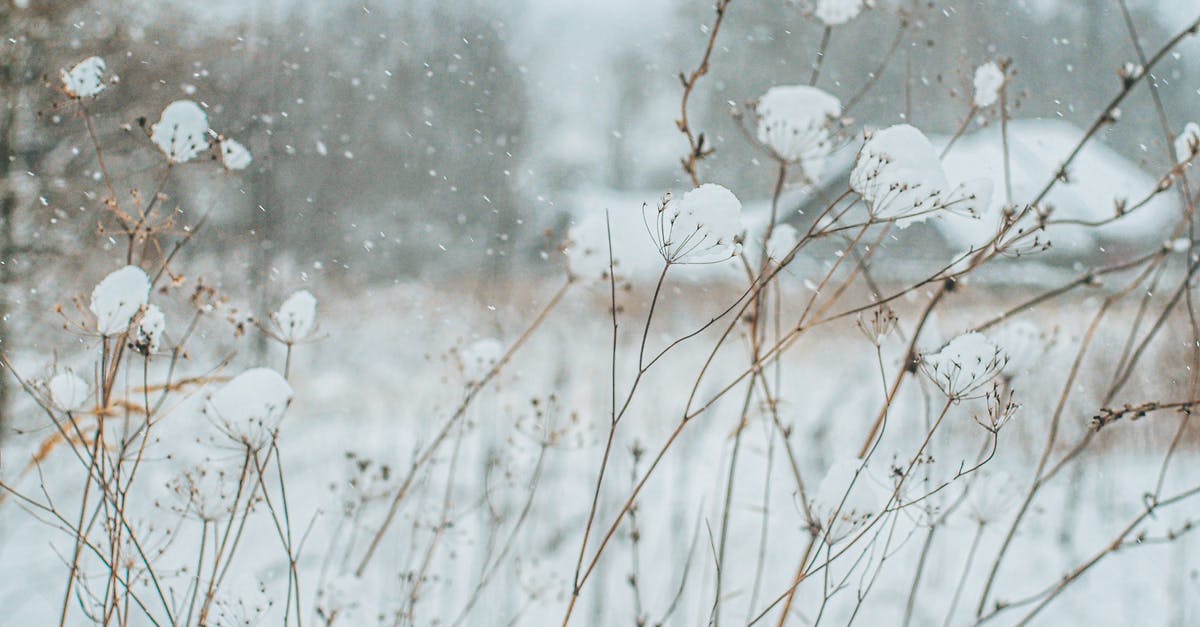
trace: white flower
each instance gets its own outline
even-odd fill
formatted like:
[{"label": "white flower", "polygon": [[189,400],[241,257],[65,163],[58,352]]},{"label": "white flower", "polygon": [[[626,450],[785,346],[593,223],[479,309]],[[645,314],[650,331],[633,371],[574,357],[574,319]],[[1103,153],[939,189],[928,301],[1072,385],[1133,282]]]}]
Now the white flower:
[{"label": "white flower", "polygon": [[232,139],[224,138],[219,141],[219,151],[222,164],[229,170],[242,170],[249,166],[252,161],[252,156],[249,150],[239,142]]},{"label": "white flower", "polygon": [[969,332],[956,337],[937,353],[922,355],[922,366],[925,372],[951,400],[962,400],[999,375],[1007,362],[1007,358],[1001,349],[989,341],[983,334],[976,332]]},{"label": "white flower", "polygon": [[1200,147],[1200,125],[1194,122],[1189,122],[1174,142],[1175,155],[1178,162],[1182,163],[1190,160]]},{"label": "white flower", "polygon": [[864,0],[817,0],[814,15],[828,26],[843,25],[858,16],[864,7]]},{"label": "white flower", "polygon": [[97,331],[106,336],[123,332],[128,329],[131,318],[139,312],[142,306],[148,303],[151,282],[145,272],[139,267],[130,265],[111,273],[96,286],[92,293],[90,308],[97,319]]},{"label": "white flower", "polygon": [[223,433],[236,442],[255,450],[260,449],[271,441],[293,396],[293,389],[283,377],[272,369],[259,367],[247,370],[230,381],[208,399],[204,412]]},{"label": "white flower", "polygon": [[974,106],[981,108],[987,107],[995,103],[998,98],[999,92],[1005,83],[1007,77],[996,62],[988,62],[979,66],[974,73]]},{"label": "white flower", "polygon": [[811,504],[813,514],[821,525],[828,544],[833,545],[848,537],[880,513],[883,503],[876,485],[872,482],[865,469],[860,469],[864,461],[856,458],[847,458],[834,463],[829,469],[819,485]]},{"label": "white flower", "polygon": [[951,188],[937,153],[925,135],[910,125],[900,124],[870,133],[859,152],[850,180],[850,187],[868,203],[871,215],[878,220],[894,220],[899,228],[923,221],[937,211],[946,210],[977,217],[981,209],[989,206],[991,194],[991,180],[979,179]]},{"label": "white flower", "polygon": [[1028,372],[1045,353],[1046,347],[1043,335],[1035,324],[1026,320],[1019,320],[1007,324],[1000,328],[992,337],[995,345],[999,347],[1007,358],[1007,362],[1003,369],[1004,376],[1011,377]]},{"label": "white flower", "polygon": [[841,103],[836,97],[818,88],[800,85],[771,87],[758,101],[755,107],[757,118],[757,140],[769,148],[779,158],[790,163],[799,163],[809,178],[815,178],[819,176],[832,147],[831,132],[832,123],[841,113]]},{"label": "white flower", "polygon": [[150,304],[144,310],[138,324],[136,346],[146,354],[158,352],[162,334],[165,328],[165,315],[157,305]]},{"label": "white flower", "polygon": [[297,342],[308,338],[315,330],[317,299],[307,290],[299,290],[285,300],[278,311],[272,314],[272,318],[281,332],[282,339],[286,342]]},{"label": "white flower", "polygon": [[992,471],[986,468],[980,470],[974,481],[970,484],[967,500],[967,504],[970,518],[979,523],[984,524],[995,521],[1011,507],[1018,497],[1017,491],[1009,474],[1002,471]]},{"label": "white flower", "polygon": [[106,86],[103,75],[106,70],[106,65],[103,59],[97,56],[93,56],[79,62],[69,70],[61,70],[61,77],[65,91],[68,95],[78,98],[94,97],[104,90]]},{"label": "white flower", "polygon": [[478,381],[489,373],[503,357],[505,353],[505,346],[500,340],[493,338],[484,338],[474,342],[461,352],[461,357],[465,374],[470,381]]},{"label": "white flower", "polygon": [[668,194],[659,206],[657,225],[649,225],[661,255],[669,263],[705,263],[722,261],[734,257],[740,249],[739,237],[742,229],[740,217],[742,205],[731,191],[722,186],[714,184],[704,184],[686,193],[680,200],[675,200]]},{"label": "white flower", "polygon": [[88,386],[84,381],[71,370],[63,370],[51,377],[47,383],[47,388],[51,402],[60,409],[67,411],[71,411],[79,409],[89,402],[90,394]]},{"label": "white flower", "polygon": [[178,100],[169,104],[163,111],[158,122],[151,126],[151,139],[172,163],[183,163],[191,160],[208,148],[208,116],[202,108],[191,100]]}]

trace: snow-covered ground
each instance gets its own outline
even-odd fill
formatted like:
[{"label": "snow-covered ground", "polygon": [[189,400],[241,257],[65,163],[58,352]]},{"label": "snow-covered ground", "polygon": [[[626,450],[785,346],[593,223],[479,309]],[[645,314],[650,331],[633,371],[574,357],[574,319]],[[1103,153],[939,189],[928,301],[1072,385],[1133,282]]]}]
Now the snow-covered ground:
[{"label": "snow-covered ground", "polygon": [[[303,541],[299,570],[305,620],[319,625],[316,608],[343,607],[339,624],[390,624],[406,607],[418,573],[425,572],[410,624],[550,624],[563,614],[607,430],[610,393],[609,333],[607,284],[578,284],[471,408],[428,474],[422,473],[364,578],[351,576],[400,476],[461,401],[465,384],[512,342],[557,286],[547,282],[473,296],[409,284],[371,294],[369,309],[327,293],[320,304],[321,339],[296,347],[290,380],[296,396],[282,426],[281,447],[292,524]],[[732,394],[690,423],[638,498],[636,549],[627,523],[621,527],[581,596],[575,624],[632,623],[640,610],[653,625],[680,596],[665,624],[693,625],[707,622],[716,593],[714,557],[741,394]],[[1076,470],[1066,472],[1040,494],[1001,571],[995,598],[1009,601],[1043,588],[1105,546],[1143,508],[1142,494],[1152,488],[1173,420],[1166,414],[1110,427]],[[721,622],[741,625],[786,590],[808,536],[790,467],[766,411],[757,408],[744,432],[731,504],[720,596]],[[812,487],[834,460],[852,454],[881,404],[882,390],[873,349],[848,320],[801,339],[787,354],[778,373],[780,419],[790,430],[799,470]],[[1172,543],[1129,546],[1110,556],[1038,616],[1035,624],[1191,624],[1200,619],[1195,540],[1186,535]],[[144,542],[176,568],[161,571],[171,599],[184,594],[203,528],[194,516],[179,517],[178,474],[196,464],[236,471],[242,455],[203,414],[201,399],[220,387],[214,384],[167,408],[131,505]],[[1015,491],[1027,488],[1053,404],[1094,299],[1074,298],[1037,309],[1026,317],[1055,341],[1034,370],[1012,381],[1020,409],[988,467],[1010,473]],[[635,467],[641,473],[677,422],[713,334],[706,332],[652,368],[619,429],[596,523],[605,529],[632,488],[635,446],[647,450]],[[58,613],[72,541],[53,521],[38,520],[11,498],[0,504],[0,557],[11,585],[0,586],[3,625],[42,624]],[[272,599],[257,625],[281,622],[289,566],[266,513],[252,518],[219,607],[236,614]],[[940,529],[916,596],[913,624],[942,624],[977,528],[960,507]],[[916,514],[896,519],[886,563],[856,621],[860,624],[900,624],[925,533]],[[28,430],[4,443],[5,480],[40,495],[39,479],[58,503],[74,503],[83,469],[63,448],[52,453],[37,472],[14,473],[49,431],[26,413]],[[714,314],[733,296],[728,288],[671,281],[648,342],[652,351]],[[907,455],[921,434],[935,390],[927,382],[905,388],[893,410],[871,473],[881,484],[892,460]],[[987,435],[970,418],[982,408],[977,400],[956,408],[933,446],[932,484],[976,456]],[[957,612],[946,624],[970,624],[986,568],[996,556],[1013,505],[984,528]],[[618,390],[630,386],[646,285],[636,282],[624,298]],[[996,303],[964,296],[920,343],[931,348],[990,313]],[[835,561],[831,580],[850,575],[822,622],[845,624],[876,555],[849,572],[850,560]],[[720,352],[698,395],[709,398],[745,368],[744,340]],[[1074,394],[1064,416],[1064,443],[1082,434],[1098,404],[1091,379]],[[1185,504],[1157,515],[1139,527],[1151,539],[1182,527],[1196,507]],[[1130,384],[1122,403],[1170,396],[1176,385],[1158,376]],[[1184,486],[1200,456],[1186,443],[1168,476],[1167,492]],[[825,582],[816,578],[801,587],[793,609],[813,620]],[[890,374],[897,369],[903,343],[894,336],[883,345],[883,367]],[[1154,344],[1148,359],[1166,364],[1179,358],[1180,348],[1168,341]],[[1122,328],[1102,328],[1101,354],[1118,351]],[[424,569],[428,545],[444,510],[449,521]],[[928,502],[944,508],[957,499],[957,483]],[[254,361],[242,354],[222,374],[234,374]],[[468,600],[484,572],[487,586],[468,610]],[[554,434],[539,466],[540,438],[548,429]],[[903,327],[911,324],[912,303],[898,307]],[[1008,625],[1024,613],[1016,609],[993,622]],[[283,369],[279,350],[261,364]],[[804,293],[793,279],[784,292]],[[217,323],[210,339],[229,332]]]}]

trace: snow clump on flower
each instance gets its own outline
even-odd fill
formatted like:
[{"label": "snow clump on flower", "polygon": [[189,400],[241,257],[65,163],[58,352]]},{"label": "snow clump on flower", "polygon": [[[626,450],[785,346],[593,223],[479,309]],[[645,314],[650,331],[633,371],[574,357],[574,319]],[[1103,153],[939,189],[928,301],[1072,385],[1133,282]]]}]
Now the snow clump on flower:
[{"label": "snow clump on flower", "polygon": [[301,341],[310,337],[316,327],[316,315],[317,299],[307,290],[298,290],[285,300],[278,311],[272,314],[272,319],[279,328],[282,340],[289,343]]},{"label": "snow clump on flower", "polygon": [[820,89],[804,85],[771,87],[756,103],[755,110],[757,117],[757,140],[768,147],[777,158],[789,163],[799,163],[809,178],[818,178],[832,147],[831,128],[843,109],[838,98]]},{"label": "snow clump on flower", "polygon": [[859,153],[850,178],[851,189],[860,194],[867,203],[871,216],[880,221],[895,221],[900,228],[923,221],[936,212],[944,210],[975,217],[990,204],[992,183],[987,179],[978,179],[953,187],[949,183],[937,153],[926,136],[917,129],[907,124],[900,124],[870,133]]},{"label": "snow clump on flower", "polygon": [[676,200],[668,193],[659,205],[656,225],[648,225],[661,256],[669,263],[712,263],[732,258],[740,249],[740,236],[742,229],[740,217],[742,205],[733,193],[725,187],[714,184],[704,184],[683,195],[682,199]]},{"label": "snow clump on flower", "polygon": [[200,106],[191,100],[178,100],[169,104],[163,111],[158,122],[151,126],[151,139],[172,163],[183,163],[191,160],[208,148],[208,116]]},{"label": "snow clump on flower", "polygon": [[70,370],[63,370],[52,376],[46,384],[50,400],[53,405],[64,411],[72,411],[82,408],[89,400],[90,394],[88,386],[80,377]]},{"label": "snow clump on flower", "polygon": [[293,396],[293,389],[281,375],[272,369],[260,367],[247,370],[230,381],[209,398],[203,411],[226,437],[257,451],[270,443]]},{"label": "snow clump on flower", "polygon": [[152,304],[147,306],[143,312],[138,324],[136,347],[144,354],[154,353],[158,351],[162,335],[165,328],[165,315],[157,305]]},{"label": "snow clump on flower", "polygon": [[111,273],[94,288],[89,309],[97,317],[97,330],[103,335],[108,336],[126,331],[132,318],[148,303],[151,283],[145,272],[139,267],[130,265]]},{"label": "snow clump on flower", "polygon": [[1007,362],[1007,358],[1003,351],[982,334],[977,332],[969,332],[956,337],[937,353],[922,355],[922,366],[926,374],[946,395],[949,399],[956,401],[966,398],[1000,374]]},{"label": "snow clump on flower", "polygon": [[84,98],[96,96],[105,89],[104,74],[106,70],[106,63],[101,57],[93,56],[81,61],[68,70],[63,68],[61,75],[64,91],[70,96],[76,98]]},{"label": "snow clump on flower", "polygon": [[827,26],[835,26],[845,24],[860,14],[865,4],[864,0],[816,0],[814,15]]},{"label": "snow clump on flower", "polygon": [[1189,122],[1174,142],[1174,148],[1177,161],[1181,163],[1188,161],[1200,150],[1200,125],[1194,122]]},{"label": "snow clump on flower", "polygon": [[1006,82],[1006,75],[996,62],[988,62],[979,66],[975,71],[973,80],[974,90],[974,105],[979,108],[988,107],[997,101],[1000,90]]},{"label": "snow clump on flower", "polygon": [[252,156],[249,150],[242,144],[234,139],[224,138],[219,141],[219,152],[222,165],[230,170],[242,170],[248,167],[252,161]]}]

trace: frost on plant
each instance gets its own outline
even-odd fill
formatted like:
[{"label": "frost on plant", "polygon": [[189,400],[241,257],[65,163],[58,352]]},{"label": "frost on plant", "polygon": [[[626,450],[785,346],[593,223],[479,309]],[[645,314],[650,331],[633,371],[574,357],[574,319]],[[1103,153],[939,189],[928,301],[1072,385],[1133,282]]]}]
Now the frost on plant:
[{"label": "frost on plant", "polygon": [[151,139],[167,157],[171,163],[182,163],[190,161],[209,148],[208,135],[209,130],[207,113],[197,104],[190,100],[179,100],[171,103],[162,111],[159,121],[151,126]]},{"label": "frost on plant", "polygon": [[990,203],[992,183],[988,179],[977,179],[958,186],[950,186],[937,153],[926,136],[911,125],[900,124],[870,133],[860,151],[851,174],[850,187],[868,203],[870,215],[878,221],[894,221],[899,228],[923,221],[940,211],[950,211],[957,214],[977,217]]},{"label": "frost on plant", "polygon": [[732,258],[740,249],[741,222],[740,218],[742,205],[730,190],[717,184],[705,184],[688,192],[676,201],[669,193],[659,205],[656,221],[647,225],[660,253],[667,262],[680,264],[720,262]]},{"label": "frost on plant", "polygon": [[61,70],[61,77],[64,91],[69,95],[76,98],[83,98],[94,97],[103,91],[106,86],[104,75],[106,68],[105,60],[97,56],[92,56],[81,61],[69,69]]},{"label": "frost on plant", "polygon": [[968,398],[1001,373],[1008,360],[1004,352],[981,333],[970,332],[958,336],[936,353],[923,355],[921,359],[924,372],[942,391],[950,399],[956,401]]},{"label": "frost on plant", "polygon": [[235,442],[254,450],[259,450],[271,442],[293,395],[292,387],[279,373],[271,369],[259,367],[246,370],[224,385],[208,399],[204,412],[223,434]]},{"label": "frost on plant", "polygon": [[832,130],[841,111],[841,103],[836,97],[818,88],[803,85],[771,87],[757,102],[755,108],[757,119],[757,140],[769,148],[776,157],[786,162],[799,164],[811,180],[819,177],[832,147]]},{"label": "frost on plant", "polygon": [[996,102],[1006,79],[1004,72],[995,61],[982,64],[976,69],[973,80],[974,92],[973,102],[976,107],[982,108],[990,106]]},{"label": "frost on plant", "polygon": [[280,337],[286,342],[292,343],[304,340],[310,337],[316,328],[316,317],[317,299],[307,290],[298,290],[285,300],[278,311],[272,314],[272,318],[280,332]]},{"label": "frost on plant", "polygon": [[90,308],[92,313],[96,316],[97,332],[106,336],[122,333],[128,329],[131,319],[148,303],[151,286],[149,278],[141,268],[131,265],[111,273],[96,286],[92,293]]}]

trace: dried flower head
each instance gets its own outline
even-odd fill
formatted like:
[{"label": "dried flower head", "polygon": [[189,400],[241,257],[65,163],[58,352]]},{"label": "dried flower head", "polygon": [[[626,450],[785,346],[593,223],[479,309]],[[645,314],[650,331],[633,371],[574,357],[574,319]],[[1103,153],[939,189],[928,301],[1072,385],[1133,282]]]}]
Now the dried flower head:
[{"label": "dried flower head", "polygon": [[976,218],[990,203],[992,182],[987,179],[977,179],[958,186],[950,186],[936,151],[923,133],[908,124],[900,124],[867,134],[850,177],[850,187],[866,201],[870,215],[878,221],[893,221],[901,228],[924,220],[942,210]]},{"label": "dried flower head", "polygon": [[805,85],[772,87],[757,102],[754,109],[757,117],[757,139],[773,153],[775,157],[785,162],[799,164],[808,178],[813,179],[819,177],[833,145],[832,131],[841,112],[841,103],[836,97],[823,90]]},{"label": "dried flower head", "polygon": [[861,459],[849,458],[837,461],[830,467],[822,480],[810,506],[826,540],[831,546],[848,537],[878,515],[883,506],[879,493],[869,477]]},{"label": "dried flower head", "polygon": [[209,148],[208,135],[209,130],[207,113],[197,104],[190,100],[179,100],[171,103],[162,111],[159,121],[151,126],[151,139],[166,156],[171,163],[182,163],[192,160]]},{"label": "dried flower head", "polygon": [[885,305],[880,305],[871,311],[869,318],[865,319],[861,313],[858,317],[856,323],[859,330],[867,340],[877,347],[881,346],[885,340],[897,327],[898,319],[894,311]]},{"label": "dried flower head", "polygon": [[259,367],[247,370],[232,379],[208,399],[204,411],[221,432],[235,442],[255,450],[261,449],[272,441],[293,394],[293,390],[286,380],[274,370]]},{"label": "dried flower head", "polygon": [[921,361],[922,370],[943,392],[951,401],[960,401],[970,397],[977,391],[999,375],[1007,362],[1007,358],[1001,349],[988,340],[982,333],[970,332],[957,337],[936,353],[923,355]]},{"label": "dried flower head", "polygon": [[660,203],[654,224],[646,224],[662,258],[670,264],[717,263],[734,257],[740,249],[742,227],[740,222],[741,204],[731,191],[717,184],[705,184],[688,192],[676,201],[668,192]]}]

